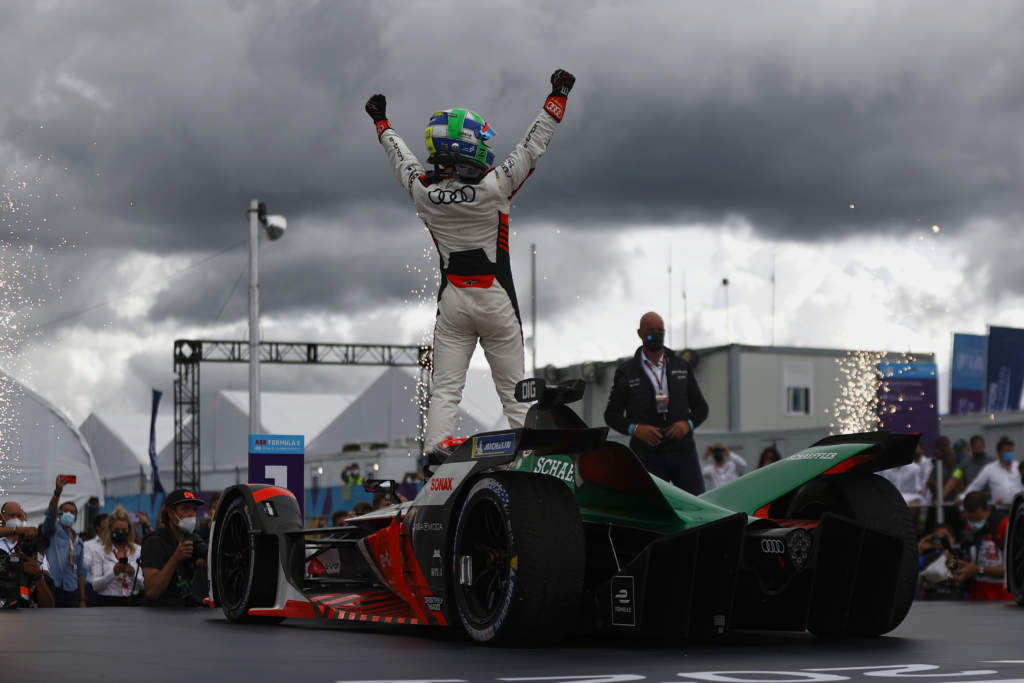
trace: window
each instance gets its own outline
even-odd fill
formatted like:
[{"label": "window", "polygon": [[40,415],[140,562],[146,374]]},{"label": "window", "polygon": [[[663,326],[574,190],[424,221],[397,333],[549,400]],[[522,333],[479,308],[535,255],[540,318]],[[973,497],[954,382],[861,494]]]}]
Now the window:
[{"label": "window", "polygon": [[784,396],[784,414],[788,416],[808,416],[812,414],[813,365],[809,362],[788,361],[784,363],[783,374]]}]

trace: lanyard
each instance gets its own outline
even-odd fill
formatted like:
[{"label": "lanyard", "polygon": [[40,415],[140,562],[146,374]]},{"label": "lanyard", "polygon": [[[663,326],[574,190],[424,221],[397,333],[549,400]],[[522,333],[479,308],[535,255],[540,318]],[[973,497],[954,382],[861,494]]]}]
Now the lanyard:
[{"label": "lanyard", "polygon": [[667,388],[665,385],[665,378],[667,367],[667,360],[663,352],[657,371],[654,365],[645,357],[643,360],[646,365],[657,380],[657,390],[662,395],[667,395]]},{"label": "lanyard", "polygon": [[6,547],[6,551],[9,555],[13,553],[17,543],[11,544],[10,539],[6,537],[1,539]]}]

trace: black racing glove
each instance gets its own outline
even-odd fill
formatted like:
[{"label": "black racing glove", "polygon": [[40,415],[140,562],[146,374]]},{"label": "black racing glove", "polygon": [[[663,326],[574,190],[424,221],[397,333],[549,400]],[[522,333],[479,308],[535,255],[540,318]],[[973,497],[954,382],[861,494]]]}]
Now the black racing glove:
[{"label": "black racing glove", "polygon": [[365,106],[365,110],[374,122],[376,127],[378,140],[384,131],[391,127],[386,116],[386,99],[384,95],[378,93],[370,97]]},{"label": "black racing glove", "polygon": [[552,91],[545,102],[544,109],[560,123],[564,114],[567,97],[575,82],[575,77],[570,73],[562,69],[557,69],[551,76]]}]

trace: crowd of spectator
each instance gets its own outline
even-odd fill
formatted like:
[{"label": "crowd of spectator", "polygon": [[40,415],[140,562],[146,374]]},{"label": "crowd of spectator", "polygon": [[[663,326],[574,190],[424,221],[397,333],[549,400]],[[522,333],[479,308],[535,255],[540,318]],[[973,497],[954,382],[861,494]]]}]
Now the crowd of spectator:
[{"label": "crowd of spectator", "polygon": [[[72,480],[64,475],[59,475],[42,523],[37,528],[27,525],[27,516],[18,501],[6,500],[0,507],[0,608],[25,607],[163,606],[198,606],[206,596],[205,556],[212,511],[200,521],[197,514],[204,502],[191,491],[181,488],[165,496],[157,529],[152,528],[146,515],[141,512],[131,514],[122,506],[116,506],[110,514],[98,514],[92,521],[90,533],[79,534],[75,529],[79,513],[74,501],[61,501],[64,489]],[[211,508],[217,503],[214,495]]]}]

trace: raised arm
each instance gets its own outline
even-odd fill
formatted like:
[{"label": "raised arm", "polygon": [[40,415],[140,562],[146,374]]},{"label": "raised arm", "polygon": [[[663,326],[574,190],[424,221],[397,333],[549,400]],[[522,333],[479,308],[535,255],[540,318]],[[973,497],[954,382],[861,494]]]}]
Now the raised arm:
[{"label": "raised arm", "polygon": [[552,91],[546,99],[542,111],[533,122],[520,142],[508,157],[496,168],[497,177],[506,195],[510,197],[515,194],[532,172],[554,134],[556,124],[561,122],[565,109],[567,97],[575,82],[575,76],[559,68],[551,76]]},{"label": "raised arm", "polygon": [[386,116],[386,97],[382,94],[375,94],[366,103],[365,110],[374,122],[379,141],[384,148],[385,152],[402,187],[412,196],[412,190],[413,184],[420,181],[420,177],[424,174],[424,168],[405,142],[391,126]]}]

